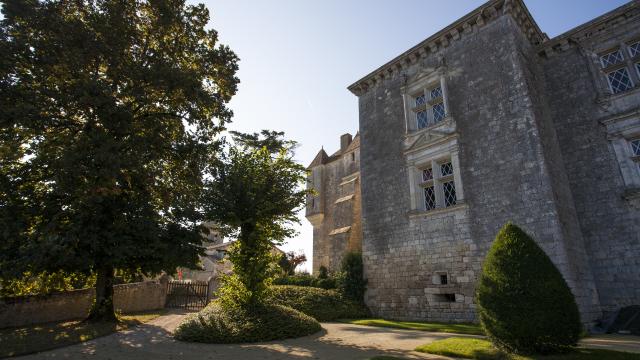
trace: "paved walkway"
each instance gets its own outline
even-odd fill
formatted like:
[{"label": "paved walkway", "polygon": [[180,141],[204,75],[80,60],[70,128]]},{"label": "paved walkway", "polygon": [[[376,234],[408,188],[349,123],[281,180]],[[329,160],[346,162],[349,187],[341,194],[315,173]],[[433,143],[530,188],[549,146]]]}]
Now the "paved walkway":
[{"label": "paved walkway", "polygon": [[232,345],[205,344],[181,342],[173,339],[170,334],[184,315],[180,314],[168,314],[150,322],[125,331],[67,347],[16,358],[22,360],[47,359],[63,359],[130,360],[225,359],[243,360],[266,359],[368,359],[377,355],[400,356],[413,359],[447,359],[442,357],[417,353],[410,350],[421,344],[452,336],[447,334],[379,328],[338,323],[322,323],[323,330],[316,334],[301,338],[272,342]]},{"label": "paved walkway", "polygon": [[581,340],[580,345],[591,348],[607,349],[612,350],[640,353],[640,336],[609,334],[605,334],[601,335],[597,335]]},{"label": "paved walkway", "polygon": [[[163,316],[135,328],[72,346],[17,358],[21,360],[48,359],[147,360],[202,359],[240,359],[244,360],[271,359],[367,359],[378,355],[399,356],[412,359],[448,359],[444,357],[417,353],[412,351],[416,346],[437,340],[459,335],[372,327],[338,323],[322,323],[323,330],[317,334],[302,338],[273,342],[238,345],[223,345],[188,343],[174,340],[170,334],[185,314],[174,313]],[[585,340],[588,346],[640,352],[640,340],[636,337],[602,336]]]}]

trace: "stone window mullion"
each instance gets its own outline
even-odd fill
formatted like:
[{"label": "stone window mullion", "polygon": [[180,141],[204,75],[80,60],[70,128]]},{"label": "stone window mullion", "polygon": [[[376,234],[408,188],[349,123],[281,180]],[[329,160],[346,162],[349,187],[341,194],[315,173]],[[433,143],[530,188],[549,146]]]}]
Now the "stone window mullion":
[{"label": "stone window mullion", "polygon": [[440,85],[442,90],[442,94],[445,111],[445,117],[449,116],[450,112],[449,102],[448,97],[448,91],[446,83],[444,76],[440,76]]},{"label": "stone window mullion", "polygon": [[438,162],[432,159],[431,165],[433,170],[433,175],[434,179],[433,181],[436,200],[436,208],[445,208],[444,194],[441,179],[442,177],[440,171],[440,166]]},{"label": "stone window mullion", "polygon": [[459,156],[458,151],[451,152],[451,160],[453,168],[453,172],[454,182],[456,190],[456,196],[459,202],[464,201],[464,194],[463,190],[461,177],[460,173]]}]

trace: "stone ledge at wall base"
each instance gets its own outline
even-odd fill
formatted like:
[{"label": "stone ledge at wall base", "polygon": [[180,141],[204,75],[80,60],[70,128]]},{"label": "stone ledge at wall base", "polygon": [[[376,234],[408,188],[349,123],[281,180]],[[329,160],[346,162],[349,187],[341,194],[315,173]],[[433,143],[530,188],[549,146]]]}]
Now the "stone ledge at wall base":
[{"label": "stone ledge at wall base", "polygon": [[[95,289],[91,288],[44,295],[0,299],[0,328],[21,326],[67,320],[81,319],[87,316],[95,297]],[[166,283],[159,281],[148,281],[137,283],[114,285],[114,306],[117,312],[128,313],[155,310],[164,308],[166,299]]]}]

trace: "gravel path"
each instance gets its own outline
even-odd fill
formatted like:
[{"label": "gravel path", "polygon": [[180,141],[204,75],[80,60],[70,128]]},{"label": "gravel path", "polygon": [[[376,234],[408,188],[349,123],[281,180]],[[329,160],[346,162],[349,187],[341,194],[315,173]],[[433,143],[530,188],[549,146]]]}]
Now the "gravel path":
[{"label": "gravel path", "polygon": [[306,337],[281,341],[238,345],[223,345],[188,343],[174,340],[170,334],[185,314],[167,314],[150,322],[125,331],[67,347],[16,358],[22,360],[45,359],[83,359],[108,360],[133,359],[137,360],[190,359],[235,359],[242,360],[265,359],[366,359],[378,355],[400,356],[416,359],[445,359],[444,357],[422,354],[411,351],[415,347],[424,343],[452,336],[447,334],[380,328],[338,323],[322,323],[322,332]]},{"label": "gravel path", "polygon": [[[22,360],[48,359],[143,360],[196,359],[233,359],[243,360],[266,359],[368,359],[377,355],[398,356],[413,359],[448,359],[438,356],[418,353],[412,351],[416,346],[448,337],[464,335],[390,329],[339,323],[322,323],[323,330],[311,336],[281,341],[238,345],[223,345],[188,343],[174,340],[171,333],[183,317],[184,313],[171,313],[131,329],[72,346],[16,358]],[[583,346],[640,352],[640,338],[627,336],[606,335],[584,339]]]}]

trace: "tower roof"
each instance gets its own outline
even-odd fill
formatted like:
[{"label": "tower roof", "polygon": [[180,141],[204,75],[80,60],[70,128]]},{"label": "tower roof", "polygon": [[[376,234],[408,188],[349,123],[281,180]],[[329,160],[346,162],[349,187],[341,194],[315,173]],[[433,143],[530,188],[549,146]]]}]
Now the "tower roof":
[{"label": "tower roof", "polygon": [[311,163],[307,168],[308,169],[314,168],[315,167],[319,165],[325,164],[328,161],[329,157],[326,152],[322,148],[317,154]]}]

